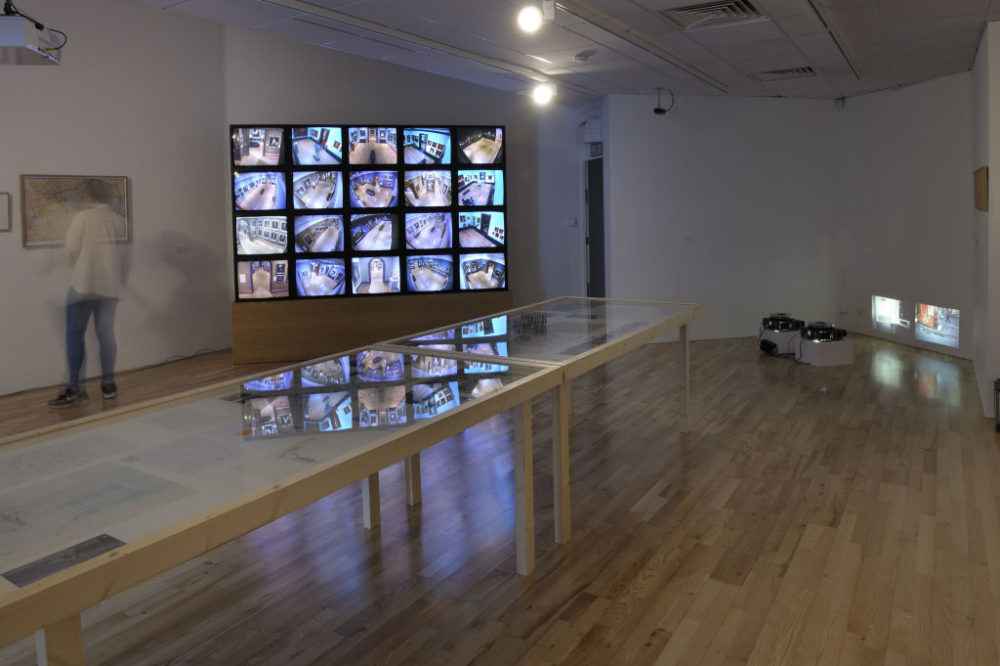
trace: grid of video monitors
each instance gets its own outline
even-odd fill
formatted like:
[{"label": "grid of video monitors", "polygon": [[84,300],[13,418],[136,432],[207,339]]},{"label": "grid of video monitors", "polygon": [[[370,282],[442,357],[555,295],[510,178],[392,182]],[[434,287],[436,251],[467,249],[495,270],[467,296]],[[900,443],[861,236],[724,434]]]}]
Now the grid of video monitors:
[{"label": "grid of video monitors", "polygon": [[[453,329],[415,340],[413,352],[396,352],[370,349],[328,359],[244,382],[241,394],[244,434],[251,438],[267,438],[298,433],[393,427],[410,424],[445,412],[473,399],[498,391],[511,381],[509,367],[498,358],[507,356],[506,320],[503,316],[467,327]],[[447,354],[456,350],[485,355],[482,362],[459,360]]]},{"label": "grid of video monitors", "polygon": [[505,127],[492,126],[372,126],[346,124],[338,125],[231,125],[233,220],[237,301],[283,298],[334,298],[372,295],[508,289],[506,154]]},{"label": "grid of video monitors", "polygon": [[954,348],[959,348],[960,309],[915,302],[911,304],[895,298],[872,295],[872,326],[874,330],[895,335],[909,336],[911,331],[916,340]]}]

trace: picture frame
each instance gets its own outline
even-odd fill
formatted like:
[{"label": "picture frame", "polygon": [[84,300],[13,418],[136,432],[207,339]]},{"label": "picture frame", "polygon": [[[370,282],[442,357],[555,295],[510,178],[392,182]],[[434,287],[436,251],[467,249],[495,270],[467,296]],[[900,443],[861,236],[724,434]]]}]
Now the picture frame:
[{"label": "picture frame", "polygon": [[10,193],[0,192],[0,232],[10,232],[12,228],[11,224],[12,208],[11,197]]},{"label": "picture frame", "polygon": [[111,200],[107,204],[121,215],[121,224],[114,237],[115,242],[129,242],[131,225],[128,184],[128,177],[117,176],[21,175],[21,209],[23,233],[23,247],[28,248],[58,247],[64,245],[67,232],[74,215],[81,210],[84,204],[82,185],[89,180],[98,180],[107,183],[111,189]]}]

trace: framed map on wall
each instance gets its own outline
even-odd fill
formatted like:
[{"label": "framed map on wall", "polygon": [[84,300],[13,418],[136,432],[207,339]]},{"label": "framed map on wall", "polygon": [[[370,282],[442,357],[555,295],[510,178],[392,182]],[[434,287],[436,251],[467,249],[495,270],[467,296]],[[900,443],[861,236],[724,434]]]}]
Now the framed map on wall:
[{"label": "framed map on wall", "polygon": [[105,202],[120,214],[123,223],[117,230],[114,238],[116,242],[127,242],[129,238],[129,213],[127,177],[88,176],[21,175],[22,202],[23,244],[25,248],[60,246],[64,244],[67,231],[73,216],[88,206],[88,198],[84,193],[87,181],[99,181],[104,184]]}]

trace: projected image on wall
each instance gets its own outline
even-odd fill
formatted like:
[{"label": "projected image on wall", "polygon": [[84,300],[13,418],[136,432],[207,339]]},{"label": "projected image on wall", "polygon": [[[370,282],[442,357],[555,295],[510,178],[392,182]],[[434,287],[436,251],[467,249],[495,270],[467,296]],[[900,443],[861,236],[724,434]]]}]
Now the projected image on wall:
[{"label": "projected image on wall", "polygon": [[959,347],[959,310],[954,308],[948,308],[918,303],[915,306],[915,336],[917,340],[923,341],[955,348]]},{"label": "projected image on wall", "polygon": [[340,127],[304,127],[306,128],[292,128],[293,163],[298,165],[342,164],[342,133]]},{"label": "projected image on wall", "polygon": [[376,164],[396,164],[397,160],[396,141],[396,129],[392,127],[351,127],[347,130],[348,136],[349,163],[353,165]]},{"label": "projected image on wall", "polygon": [[342,252],[344,248],[343,219],[341,215],[309,215],[305,216],[297,216],[294,221],[295,243],[296,252]]},{"label": "projected image on wall", "polygon": [[305,396],[303,404],[303,431],[333,431],[350,429],[353,425],[351,395],[347,392],[338,392],[334,393],[315,393]]},{"label": "projected image on wall", "polygon": [[300,370],[300,379],[302,387],[322,387],[332,385],[343,385],[348,383],[350,378],[350,356],[342,356],[341,357],[306,366]]},{"label": "projected image on wall", "polygon": [[495,170],[482,170],[478,171],[458,171],[458,200],[460,206],[496,206],[503,205],[504,199],[503,171]]},{"label": "projected image on wall", "polygon": [[452,185],[449,171],[405,171],[404,176],[404,182],[403,193],[406,206],[411,207],[444,207],[451,205],[451,191]]},{"label": "projected image on wall", "polygon": [[288,260],[261,260],[259,261],[245,261],[237,262],[237,296],[241,299],[263,299],[288,297],[289,293],[288,279]]},{"label": "projected image on wall", "polygon": [[458,215],[459,221],[459,245],[464,248],[471,248],[503,246],[505,239],[504,213],[497,211],[485,211],[483,212],[463,212]]},{"label": "projected image on wall", "polygon": [[396,171],[362,171],[351,173],[350,178],[350,199],[352,207],[369,208],[382,208],[395,206],[397,201],[397,190]]},{"label": "projected image on wall", "polygon": [[412,385],[412,401],[414,409],[414,419],[418,420],[431,417],[449,410],[459,405],[459,391],[457,382],[446,382],[448,383],[416,384]]},{"label": "projected image on wall", "polygon": [[275,254],[284,253],[287,248],[287,219],[283,216],[271,216],[251,217],[237,216],[236,221],[236,231],[237,253],[243,255],[268,254]]},{"label": "projected image on wall", "polygon": [[872,327],[877,330],[892,333],[898,333],[902,330],[910,329],[910,322],[906,317],[901,300],[874,295],[872,299]]},{"label": "projected image on wall", "polygon": [[396,249],[395,214],[379,213],[380,214],[351,215],[350,228],[352,247],[357,250],[366,251],[377,251]]},{"label": "projected image on wall", "polygon": [[505,287],[506,270],[503,254],[465,254],[460,257],[460,290],[495,289]]},{"label": "projected image on wall", "polygon": [[294,172],[293,177],[294,209],[314,209],[337,208],[343,207],[343,178],[341,173],[336,171],[312,171],[308,172]]},{"label": "projected image on wall", "polygon": [[463,128],[458,130],[456,140],[459,146],[458,161],[462,163],[483,164],[492,164],[499,163],[503,157],[503,128]]},{"label": "projected image on wall", "polygon": [[451,290],[453,282],[453,270],[452,259],[450,255],[419,255],[406,258],[407,270],[407,282],[409,290],[419,292],[429,292]]},{"label": "projected image on wall", "polygon": [[352,271],[353,293],[362,294],[400,293],[399,257],[382,256],[380,257],[358,257],[352,258]]},{"label": "projected image on wall", "polygon": [[449,130],[441,128],[407,128],[403,129],[404,159],[404,164],[449,164],[451,160],[451,138]]},{"label": "projected image on wall", "polygon": [[240,210],[273,210],[285,208],[286,195],[284,178],[280,172],[246,172],[234,174],[234,200],[236,208]]},{"label": "projected image on wall", "polygon": [[343,259],[298,259],[296,263],[296,280],[297,292],[301,297],[342,295],[345,293],[346,275],[345,263]]},{"label": "projected image on wall", "polygon": [[282,128],[263,127],[245,128],[235,128],[232,138],[233,162],[234,166],[245,166],[278,165],[282,164],[283,132]]}]

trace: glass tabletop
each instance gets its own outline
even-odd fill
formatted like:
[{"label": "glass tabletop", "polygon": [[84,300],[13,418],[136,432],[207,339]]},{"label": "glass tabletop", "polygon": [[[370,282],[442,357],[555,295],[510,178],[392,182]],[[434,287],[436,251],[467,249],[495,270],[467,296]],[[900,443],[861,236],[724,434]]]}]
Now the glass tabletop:
[{"label": "glass tabletop", "polygon": [[387,341],[388,345],[411,347],[430,347],[452,352],[535,362],[564,363],[610,342],[614,342],[677,315],[696,312],[700,305],[685,303],[668,303],[587,298],[562,298],[456,325]]},{"label": "glass tabletop", "polygon": [[105,551],[147,535],[323,463],[351,457],[354,453],[432,419],[442,419],[461,405],[504,393],[513,383],[552,371],[544,365],[463,363],[453,358],[405,354],[376,345],[313,361],[201,393],[26,440],[0,449],[0,594],[49,574],[60,561]]}]

